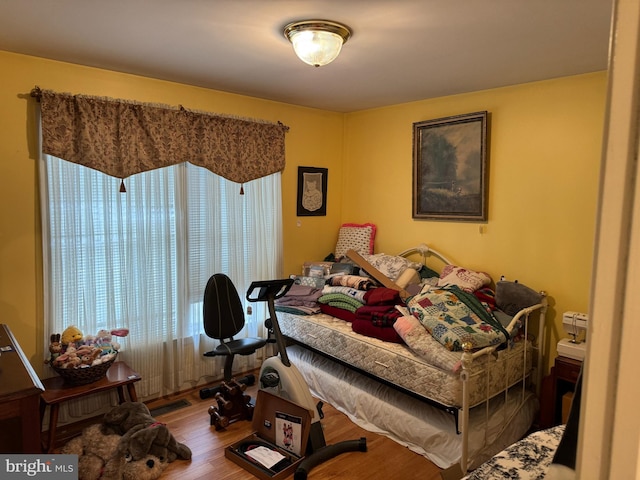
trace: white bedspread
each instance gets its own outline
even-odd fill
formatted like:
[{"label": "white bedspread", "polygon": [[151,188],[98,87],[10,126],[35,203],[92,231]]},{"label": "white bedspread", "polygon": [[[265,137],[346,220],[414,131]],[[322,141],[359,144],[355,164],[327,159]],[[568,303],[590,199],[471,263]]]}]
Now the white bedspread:
[{"label": "white bedspread", "polygon": [[[313,395],[330,404],[345,414],[355,423],[367,430],[384,435],[424,456],[441,468],[445,469],[460,461],[462,436],[456,433],[453,415],[395,390],[380,383],[299,346],[289,346],[287,350],[291,361],[298,368],[310,387]],[[492,401],[488,410],[483,405],[472,410],[470,423],[469,468],[475,468],[492,456],[524,435],[532,423],[538,408],[537,398],[529,393],[524,393],[525,401],[523,407],[518,406],[523,391],[511,391],[505,403],[505,396],[501,395]],[[503,432],[503,422],[507,427]]]}]

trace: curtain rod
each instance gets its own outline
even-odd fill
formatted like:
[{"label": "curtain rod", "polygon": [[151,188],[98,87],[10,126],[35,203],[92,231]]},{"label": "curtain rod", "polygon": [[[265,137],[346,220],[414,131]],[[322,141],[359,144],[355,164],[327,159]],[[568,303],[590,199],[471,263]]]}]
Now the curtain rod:
[{"label": "curtain rod", "polygon": [[[37,85],[30,91],[30,96],[36,99],[36,101],[40,102],[42,95],[42,89],[38,86]],[[285,132],[288,132],[290,128],[282,123],[281,121],[277,121],[276,123],[282,127],[284,128]],[[181,110],[186,110],[181,104],[179,108]]]},{"label": "curtain rod", "polygon": [[30,94],[30,96],[34,98],[39,102],[42,96],[42,91],[40,87],[36,85],[31,91]]}]

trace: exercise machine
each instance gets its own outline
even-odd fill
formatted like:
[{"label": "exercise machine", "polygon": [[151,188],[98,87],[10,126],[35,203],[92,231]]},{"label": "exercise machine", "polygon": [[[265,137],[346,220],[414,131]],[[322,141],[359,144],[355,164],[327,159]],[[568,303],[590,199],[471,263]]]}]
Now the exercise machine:
[{"label": "exercise machine", "polygon": [[315,403],[308,386],[298,369],[289,360],[286,349],[286,343],[279,327],[275,309],[275,300],[285,295],[293,284],[294,279],[281,279],[277,280],[255,281],[251,284],[247,292],[246,297],[249,302],[268,302],[269,317],[265,322],[265,326],[273,332],[278,355],[267,358],[261,368],[259,376],[259,388],[297,404],[313,412],[305,459],[295,473],[295,480],[306,480],[307,472],[314,466],[339,454],[350,451],[366,451],[366,437],[358,440],[341,442],[327,446],[325,440],[321,421],[323,417],[322,408],[322,402]]}]

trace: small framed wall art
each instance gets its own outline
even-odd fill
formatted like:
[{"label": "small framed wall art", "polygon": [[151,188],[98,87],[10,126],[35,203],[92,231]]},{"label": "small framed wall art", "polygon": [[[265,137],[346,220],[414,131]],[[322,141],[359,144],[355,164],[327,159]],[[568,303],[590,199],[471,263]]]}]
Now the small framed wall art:
[{"label": "small framed wall art", "polygon": [[413,124],[413,203],[412,208],[413,218],[467,221],[487,221],[487,173],[488,169],[487,152],[487,127],[488,113],[483,111],[474,113],[418,122]]},{"label": "small framed wall art", "polygon": [[327,203],[327,185],[328,169],[324,168],[306,167],[298,167],[297,215],[298,216],[325,216]]}]

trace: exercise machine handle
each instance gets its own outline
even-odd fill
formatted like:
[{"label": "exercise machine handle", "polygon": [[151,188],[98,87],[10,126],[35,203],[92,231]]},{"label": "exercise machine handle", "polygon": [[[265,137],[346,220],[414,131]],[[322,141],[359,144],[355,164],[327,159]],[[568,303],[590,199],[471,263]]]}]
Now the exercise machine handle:
[{"label": "exercise machine handle", "polygon": [[[285,295],[294,283],[294,279],[289,278],[283,279],[257,281],[253,281],[250,285],[245,298],[250,302],[259,302],[268,301],[270,297],[274,300],[278,299]],[[259,289],[256,295],[252,297],[253,291]]]},{"label": "exercise machine handle", "polygon": [[[287,368],[291,365],[287,354],[285,341],[280,329],[275,310],[275,300],[285,295],[294,283],[294,279],[288,278],[287,279],[256,281],[252,282],[247,292],[246,297],[249,302],[260,302],[267,301],[271,323],[271,327],[274,333],[278,350],[282,362]],[[251,296],[255,289],[259,289],[256,296]]]}]

